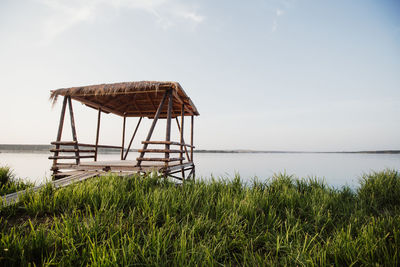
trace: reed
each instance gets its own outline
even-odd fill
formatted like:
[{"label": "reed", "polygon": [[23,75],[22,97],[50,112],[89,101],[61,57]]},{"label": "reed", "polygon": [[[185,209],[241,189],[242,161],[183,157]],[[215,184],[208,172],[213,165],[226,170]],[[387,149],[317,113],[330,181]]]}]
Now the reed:
[{"label": "reed", "polygon": [[[113,176],[97,178],[57,190],[48,185],[39,194],[27,193],[19,204],[0,208],[0,265],[134,265],[252,265],[372,265],[399,266],[400,228],[400,213],[398,207],[398,192],[388,193],[393,189],[383,185],[399,185],[400,174],[392,169],[382,172],[365,175],[358,190],[352,190],[348,187],[334,188],[317,179],[300,179],[284,174],[276,175],[266,182],[255,181],[245,186],[238,175],[233,179],[192,182],[179,186],[152,175],[124,178]],[[376,197],[368,198],[371,193]]]}]

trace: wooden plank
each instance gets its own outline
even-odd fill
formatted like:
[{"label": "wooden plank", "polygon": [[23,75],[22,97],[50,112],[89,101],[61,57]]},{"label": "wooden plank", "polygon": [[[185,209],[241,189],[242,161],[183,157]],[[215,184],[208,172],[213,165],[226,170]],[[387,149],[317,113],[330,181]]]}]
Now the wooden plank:
[{"label": "wooden plank", "polygon": [[[172,93],[170,90],[168,93],[168,100],[169,98],[168,105],[168,110],[166,128],[166,142],[168,142],[170,141],[171,127],[171,119],[172,101]],[[170,148],[170,144],[166,143],[165,146],[165,150],[169,150]],[[170,158],[169,152],[165,152],[165,158],[168,159]],[[165,165],[167,168],[169,160],[165,161]]]},{"label": "wooden plank", "polygon": [[176,145],[180,146],[181,145],[189,147],[191,147],[191,145],[187,144],[182,144],[178,142],[170,141],[142,141],[142,144],[163,144]]},{"label": "wooden plank", "polygon": [[[168,162],[175,161],[179,161],[183,158],[137,158],[137,161],[157,161]],[[184,161],[184,158],[183,159]]]},{"label": "wooden plank", "polygon": [[[60,179],[49,182],[52,183],[55,188],[59,188],[67,186],[73,183],[79,182],[99,175],[99,173],[97,172],[82,172],[75,175],[70,176]],[[36,192],[38,191],[47,185],[48,184],[45,184],[17,192],[3,196],[1,197],[3,202],[3,206],[8,206],[14,204],[16,204],[19,200],[19,198],[29,192]]]},{"label": "wooden plank", "polygon": [[70,176],[78,174],[82,174],[83,171],[81,170],[73,170],[75,171],[70,171],[60,172],[54,175],[54,176],[58,177],[56,176],[64,176],[62,177]]},{"label": "wooden plank", "polygon": [[62,145],[69,146],[73,146],[78,143],[74,141],[54,141],[50,143],[53,145]]},{"label": "wooden plank", "polygon": [[101,112],[102,112],[101,108],[98,108],[98,112],[97,125],[96,135],[95,148],[95,156],[94,161],[97,161],[98,147],[99,138],[99,134],[101,118]]},{"label": "wooden plank", "polygon": [[173,171],[167,173],[169,174],[173,174],[181,172],[182,170],[185,171],[192,170],[192,167],[187,168],[181,167],[181,170],[178,170],[180,169]]},{"label": "wooden plank", "polygon": [[121,153],[121,160],[125,159],[124,158],[124,150],[125,134],[126,120],[126,116],[123,117],[123,122],[122,137]]},{"label": "wooden plank", "polygon": [[[158,119],[165,101],[167,96],[167,92],[165,92],[163,97],[160,103],[156,113],[155,118],[154,118],[151,126],[149,130],[148,134],[146,138],[146,141],[149,141],[151,137]],[[146,143],[145,142],[142,149],[147,149],[148,144]],[[144,152],[141,152],[140,157],[141,158],[143,158],[144,154]],[[141,163],[141,161],[138,161],[137,164],[138,167],[140,167]]]},{"label": "wooden plank", "polygon": [[[191,161],[190,157],[188,153],[187,146],[184,144],[185,142],[183,138],[182,136],[183,141],[182,139],[183,142],[181,144],[180,142],[181,148],[183,145],[185,153],[188,160]],[[176,117],[177,128],[178,126],[179,131],[181,131],[181,128],[178,120]]]},{"label": "wooden plank", "polygon": [[80,161],[79,156],[79,148],[77,144],[78,143],[76,131],[74,117],[73,109],[72,104],[71,98],[70,96],[66,99],[68,99],[69,108],[70,116],[71,126],[73,141],[77,143],[74,146],[74,147],[76,150],[75,154],[76,156],[76,164],[79,164]]},{"label": "wooden plank", "polygon": [[[105,145],[98,145],[98,148],[108,148],[121,149],[121,146]],[[88,144],[80,143],[77,145],[84,147],[94,147],[96,146],[92,144]]]},{"label": "wooden plank", "polygon": [[173,174],[167,173],[166,174],[167,177],[171,177],[176,179],[179,180],[184,181],[184,179],[180,177],[172,175]]},{"label": "wooden plank", "polygon": [[[59,124],[58,133],[57,131],[57,136],[56,140],[59,141],[61,140],[63,127],[65,115],[66,106],[67,102],[67,97],[64,97],[62,107]],[[56,165],[57,163],[57,159],[54,159],[53,161],[53,165]],[[59,153],[55,151],[54,156],[58,156]],[[57,150],[59,147],[60,146],[56,146]],[[56,171],[55,169],[54,174]]]},{"label": "wooden plank", "polygon": [[[76,149],[51,149],[50,152],[67,152],[65,153],[72,152],[76,152]],[[95,153],[96,150],[85,150],[79,149],[79,152],[82,153]]]},{"label": "wooden plank", "polygon": [[[186,104],[182,103],[181,110],[181,126],[179,130],[180,130],[180,144],[181,142],[180,150],[182,151],[184,147],[182,144],[184,143],[184,111],[185,105]],[[181,172],[183,180],[185,180],[185,172],[183,168]],[[180,153],[180,157],[183,158],[183,153]],[[181,159],[180,164],[184,163],[183,162]],[[186,147],[185,148],[186,150]]]},{"label": "wooden plank", "polygon": [[169,166],[167,167],[169,168],[164,168],[163,171],[168,171],[181,170],[183,168],[185,168],[189,166],[194,166],[193,162],[187,162],[179,165]]},{"label": "wooden plank", "polygon": [[131,139],[128,146],[127,150],[124,157],[124,160],[126,160],[128,154],[131,147],[132,143],[134,139],[138,129],[143,117],[140,117],[140,118],[137,124]]},{"label": "wooden plank", "polygon": [[172,153],[181,153],[184,151],[182,150],[175,150],[167,149],[169,150],[163,149],[148,149],[142,150],[144,149],[139,149],[138,152],[153,153],[167,153],[165,152]]},{"label": "wooden plank", "polygon": [[193,162],[193,148],[194,150],[193,142],[194,136],[193,138],[194,134],[194,117],[192,114],[191,119],[191,146],[190,161]]},{"label": "wooden plank", "polygon": [[84,155],[86,156],[80,155],[82,156],[51,156],[47,158],[52,159],[73,159],[88,158],[94,158],[94,155]]},{"label": "wooden plank", "polygon": [[[87,147],[96,147],[96,145],[92,144],[88,144],[80,143],[73,141],[67,141],[59,142],[55,141],[50,143],[53,145],[57,145],[57,144],[65,146],[76,146],[74,145],[78,144],[78,146]],[[121,147],[120,146],[106,145],[98,145],[99,148],[110,148],[121,149]]]}]

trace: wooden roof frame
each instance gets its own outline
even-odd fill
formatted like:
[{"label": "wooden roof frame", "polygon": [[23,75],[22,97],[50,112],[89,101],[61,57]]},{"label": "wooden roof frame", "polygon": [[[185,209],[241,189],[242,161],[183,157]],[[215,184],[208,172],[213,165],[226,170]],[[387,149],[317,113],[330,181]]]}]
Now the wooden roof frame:
[{"label": "wooden roof frame", "polygon": [[[72,99],[82,103],[87,106],[96,109],[101,108],[103,112],[110,113],[123,117],[146,117],[153,118],[158,106],[165,92],[172,91],[172,119],[181,114],[181,105],[185,105],[184,116],[196,116],[200,115],[196,107],[178,82],[160,81],[139,81],[137,82],[128,82],[108,84],[104,84],[75,87],[52,90],[50,98],[54,104],[59,96],[68,96]],[[167,106],[160,112],[160,118],[167,118]]]}]

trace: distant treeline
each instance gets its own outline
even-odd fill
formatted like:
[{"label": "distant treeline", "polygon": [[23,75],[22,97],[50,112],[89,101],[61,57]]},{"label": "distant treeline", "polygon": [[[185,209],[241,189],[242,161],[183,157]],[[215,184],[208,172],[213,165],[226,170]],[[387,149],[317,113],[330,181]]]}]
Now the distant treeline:
[{"label": "distant treeline", "polygon": [[[349,153],[347,154],[353,153],[376,154],[400,154],[400,150],[387,150],[365,151],[346,151],[328,152],[324,152],[292,151],[271,151],[251,150],[247,150],[240,149],[236,150],[195,150],[196,153]],[[0,144],[0,152],[34,152],[40,153],[47,152],[54,146],[52,145],[30,144]],[[120,153],[120,149],[110,148],[99,148],[99,153]],[[132,149],[129,151],[137,151],[136,149]]]}]

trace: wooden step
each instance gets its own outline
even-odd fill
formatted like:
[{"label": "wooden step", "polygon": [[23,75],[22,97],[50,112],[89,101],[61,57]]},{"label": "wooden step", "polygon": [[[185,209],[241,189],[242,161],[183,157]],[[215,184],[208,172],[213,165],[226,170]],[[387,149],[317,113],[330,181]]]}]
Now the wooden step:
[{"label": "wooden step", "polygon": [[169,162],[176,161],[185,160],[185,158],[138,158],[135,160],[140,161],[154,161]]},{"label": "wooden step", "polygon": [[89,155],[85,156],[78,156],[80,157],[74,156],[51,156],[47,158],[49,159],[76,159],[89,158],[93,158],[96,156],[92,155]]},{"label": "wooden step", "polygon": [[157,153],[184,153],[184,151],[183,150],[179,150],[163,149],[139,149],[138,152]]},{"label": "wooden step", "polygon": [[50,143],[53,145],[64,145],[69,146],[74,145],[78,143],[77,141],[54,141]]},{"label": "wooden step", "polygon": [[51,149],[50,152],[72,152],[87,153],[95,153],[95,150],[87,150],[71,149]]},{"label": "wooden step", "polygon": [[179,142],[169,141],[142,141],[142,144],[159,144],[163,145],[161,144],[168,145],[174,145],[191,147],[195,148],[195,147],[188,144],[184,144]]}]

